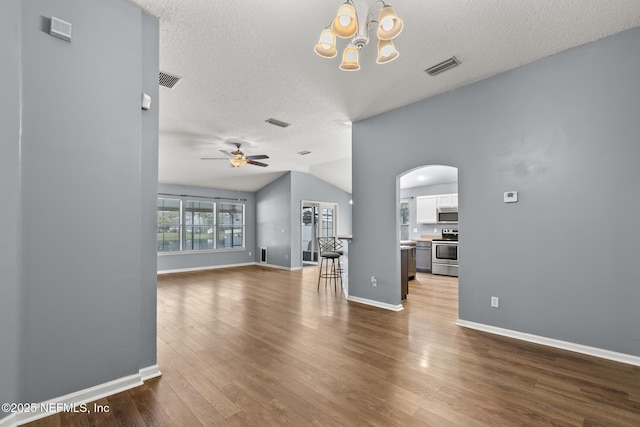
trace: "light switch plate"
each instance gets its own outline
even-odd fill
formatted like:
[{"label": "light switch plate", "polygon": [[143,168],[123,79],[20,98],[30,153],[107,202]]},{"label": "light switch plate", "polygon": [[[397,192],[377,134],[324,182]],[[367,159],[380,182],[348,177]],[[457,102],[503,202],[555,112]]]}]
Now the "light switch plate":
[{"label": "light switch plate", "polygon": [[517,191],[509,191],[504,193],[504,202],[507,203],[514,203],[518,201],[518,195]]}]

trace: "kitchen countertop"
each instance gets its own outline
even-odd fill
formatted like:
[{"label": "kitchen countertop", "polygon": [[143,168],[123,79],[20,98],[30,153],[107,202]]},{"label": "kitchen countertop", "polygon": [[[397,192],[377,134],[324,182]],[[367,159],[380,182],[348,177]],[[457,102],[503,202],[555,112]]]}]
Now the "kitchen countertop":
[{"label": "kitchen countertop", "polygon": [[421,235],[420,238],[417,238],[413,240],[420,241],[431,241],[434,239],[439,239],[443,237],[439,235]]}]

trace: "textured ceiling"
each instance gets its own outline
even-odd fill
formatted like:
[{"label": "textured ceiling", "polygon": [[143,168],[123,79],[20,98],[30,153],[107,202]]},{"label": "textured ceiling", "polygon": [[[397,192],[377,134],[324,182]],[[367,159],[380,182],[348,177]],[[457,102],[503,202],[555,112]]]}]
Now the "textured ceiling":
[{"label": "textured ceiling", "polygon": [[410,171],[401,176],[400,181],[400,189],[406,189],[425,186],[452,183],[457,183],[458,179],[458,171],[456,167],[440,165],[431,165],[418,168]]},{"label": "textured ceiling", "polygon": [[[351,122],[402,106],[505,71],[584,43],[640,25],[640,0],[400,0],[390,3],[404,22],[404,31],[393,41],[401,55],[394,61],[384,65],[375,64],[375,39],[360,52],[361,71],[345,72],[337,69],[345,40],[338,39],[338,57],[331,59],[320,58],[312,51],[320,32],[335,16],[340,0],[245,0],[223,1],[199,0],[134,0],[160,20],[160,69],[184,78],[173,90],[160,87],[160,182],[248,191],[255,191],[290,170],[308,172],[347,191],[351,192]],[[249,154],[268,154],[268,168],[246,166],[238,169],[232,168],[223,160],[203,161],[200,157],[218,157],[229,139],[247,141],[242,150]],[[428,76],[423,70],[455,55],[463,64],[435,77]],[[290,127],[282,129],[264,122],[271,117],[290,123]],[[302,157],[295,153],[307,149],[312,153]]]}]

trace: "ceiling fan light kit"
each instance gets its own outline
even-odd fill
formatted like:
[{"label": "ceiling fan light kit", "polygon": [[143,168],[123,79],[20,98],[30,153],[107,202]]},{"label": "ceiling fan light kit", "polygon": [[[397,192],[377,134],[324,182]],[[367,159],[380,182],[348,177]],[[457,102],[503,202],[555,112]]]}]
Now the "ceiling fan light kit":
[{"label": "ceiling fan light kit", "polygon": [[[403,28],[403,22],[397,15],[394,8],[380,0],[367,7],[367,0],[348,0],[339,7],[337,14],[331,25],[323,30],[314,50],[320,57],[331,58],[337,56],[336,37],[351,39],[349,43],[343,52],[343,58],[339,68],[345,71],[355,71],[360,69],[358,57],[358,51],[368,45],[370,30],[377,25],[378,49],[377,64],[384,64],[392,61],[398,57],[399,53],[395,48],[392,40],[400,34]],[[376,21],[374,11],[378,6],[380,10]],[[366,10],[366,14],[357,12],[362,11]]]},{"label": "ceiling fan light kit", "polygon": [[238,168],[243,166],[247,163],[247,159],[240,155],[233,156],[235,157],[229,159],[230,164],[234,167]]},{"label": "ceiling fan light kit", "polygon": [[201,160],[228,160],[232,167],[237,168],[244,166],[245,164],[249,164],[262,167],[266,167],[269,165],[255,160],[260,159],[267,159],[270,157],[264,154],[260,155],[254,155],[248,156],[240,150],[242,143],[236,142],[230,143],[236,146],[236,150],[232,152],[225,150],[218,150],[229,157],[224,158],[208,157],[202,157]]}]

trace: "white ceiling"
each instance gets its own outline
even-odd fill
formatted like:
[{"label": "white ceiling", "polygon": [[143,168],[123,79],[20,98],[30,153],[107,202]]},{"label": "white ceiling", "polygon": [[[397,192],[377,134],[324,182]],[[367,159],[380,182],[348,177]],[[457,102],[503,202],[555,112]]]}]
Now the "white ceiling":
[{"label": "white ceiling", "polygon": [[[335,16],[341,0],[243,0],[223,1],[201,0],[132,0],[160,19],[160,69],[184,78],[173,90],[160,87],[160,145],[159,182],[248,191],[255,191],[290,170],[308,172],[347,191],[351,192],[351,123],[505,71],[584,43],[640,25],[640,0],[397,0],[390,3],[404,22],[404,31],[393,41],[401,55],[394,61],[384,65],[375,64],[376,38],[360,52],[361,71],[345,72],[337,69],[346,40],[338,39],[338,57],[325,60],[312,51],[321,31]],[[229,149],[228,139],[247,141],[242,150],[249,154],[268,154],[268,168],[249,166],[233,169],[224,161],[202,161],[200,157],[218,157],[220,149]],[[423,70],[454,55],[463,63],[459,67],[431,78]],[[279,128],[264,122],[271,117],[291,123],[289,128]],[[312,153],[303,157],[295,153],[308,149]]]},{"label": "white ceiling", "polygon": [[440,165],[431,165],[411,170],[400,177],[400,188],[405,189],[430,185],[434,185],[452,183],[457,183],[458,179],[458,169],[455,167]]}]

